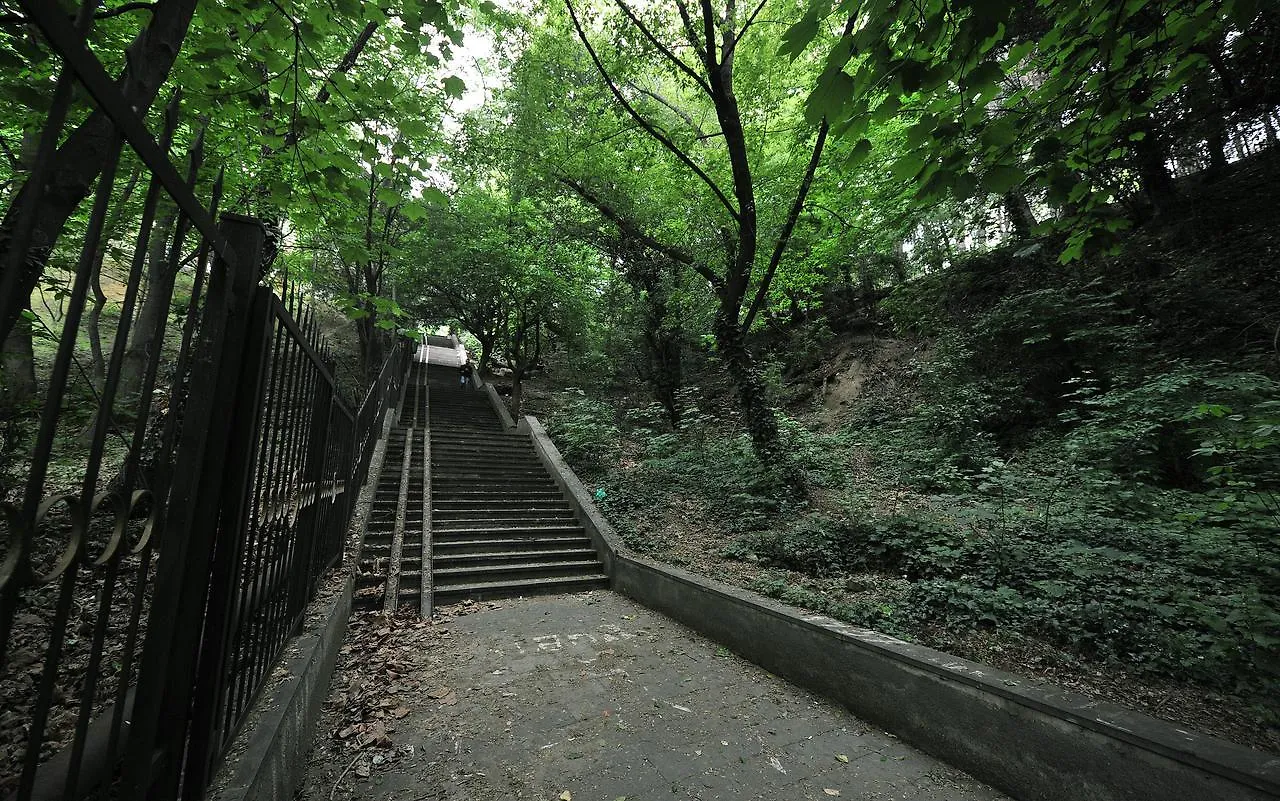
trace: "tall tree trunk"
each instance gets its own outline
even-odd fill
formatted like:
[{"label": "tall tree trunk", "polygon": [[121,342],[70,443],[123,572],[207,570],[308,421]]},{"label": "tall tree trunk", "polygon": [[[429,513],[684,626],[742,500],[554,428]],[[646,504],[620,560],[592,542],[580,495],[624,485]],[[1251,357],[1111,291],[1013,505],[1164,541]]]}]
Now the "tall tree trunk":
[{"label": "tall tree trunk", "polygon": [[1280,142],[1280,137],[1277,136],[1277,131],[1271,119],[1271,112],[1268,108],[1262,115],[1262,119],[1268,147],[1273,147]]},{"label": "tall tree trunk", "polygon": [[1176,203],[1177,189],[1167,164],[1168,154],[1163,138],[1151,120],[1144,120],[1136,127],[1136,131],[1145,135],[1134,143],[1135,166],[1137,170],[1144,194],[1157,214],[1167,211]]},{"label": "tall tree trunk", "polygon": [[717,349],[724,362],[734,390],[735,399],[742,413],[755,454],[766,467],[778,473],[785,483],[793,487],[802,486],[799,475],[783,450],[775,412],[768,399],[765,386],[755,361],[746,344],[745,335],[738,322],[736,309],[727,309],[722,305],[717,312],[714,325]]},{"label": "tall tree trunk", "polygon": [[132,335],[121,366],[119,396],[127,402],[139,393],[153,348],[163,347],[163,342],[153,342],[159,321],[169,313],[170,305],[176,274],[170,271],[167,257],[168,247],[177,217],[177,208],[166,203],[166,209],[154,224],[148,246],[146,280],[147,293],[131,329]]},{"label": "tall tree trunk", "polygon": [[[14,405],[25,405],[33,400],[38,390],[35,377],[32,323],[27,319],[19,319],[0,346],[4,356],[0,360],[0,380],[7,395],[5,406]],[[35,131],[28,129],[23,134],[18,155],[18,168],[24,171],[29,171],[35,159],[39,141]],[[24,295],[23,311],[30,311],[30,289]]]},{"label": "tall tree trunk", "polygon": [[108,299],[101,285],[101,280],[107,248],[124,218],[128,201],[132,195],[141,174],[141,167],[135,167],[131,172],[128,182],[117,197],[114,210],[105,225],[91,266],[90,287],[93,297],[93,302],[87,316],[87,328],[91,353],[91,376],[95,386],[102,387],[105,381],[105,358],[102,345],[101,328],[101,316]]},{"label": "tall tree trunk", "polygon": [[1032,209],[1025,195],[1017,189],[1011,189],[1003,195],[1003,206],[1012,226],[1015,240],[1024,240],[1030,238],[1036,222]]},{"label": "tall tree trunk", "polygon": [[[28,297],[47,264],[49,256],[70,215],[86,196],[101,170],[110,148],[114,126],[102,110],[95,110],[66,137],[53,158],[43,193],[33,212],[31,248],[19,265],[10,265],[10,232],[31,222],[22,218],[26,200],[33,188],[27,183],[14,195],[0,225],[0,281],[14,280],[15,294],[9,298],[0,298],[0,337],[5,337],[21,315],[22,299]],[[124,62],[126,66],[118,85],[129,104],[142,116],[148,111],[172,67],[188,31],[197,0],[159,0],[152,9],[151,21],[128,48]],[[7,274],[10,269],[16,269],[16,275]]]},{"label": "tall tree trunk", "polygon": [[90,286],[94,300],[87,317],[87,326],[91,352],[91,377],[97,387],[102,387],[105,381],[105,359],[102,345],[101,330],[101,314],[108,300],[101,286],[101,275],[106,247],[100,246],[96,255],[91,275]]},{"label": "tall tree trunk", "polygon": [[[32,322],[24,316],[20,318],[4,341],[0,358],[0,383],[3,387],[4,394],[3,407],[9,409],[31,403],[36,397],[38,390],[35,372],[32,330]],[[30,311],[29,300],[23,310]]]},{"label": "tall tree trunk", "polygon": [[512,391],[510,405],[513,419],[519,419],[522,413],[523,387],[523,381],[526,370],[524,363],[517,363],[512,374]]}]

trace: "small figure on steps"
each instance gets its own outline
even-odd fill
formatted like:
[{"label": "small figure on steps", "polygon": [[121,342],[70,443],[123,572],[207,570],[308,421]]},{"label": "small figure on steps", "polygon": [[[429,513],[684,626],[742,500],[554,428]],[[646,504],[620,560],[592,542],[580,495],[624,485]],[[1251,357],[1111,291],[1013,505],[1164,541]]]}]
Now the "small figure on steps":
[{"label": "small figure on steps", "polygon": [[469,357],[464,357],[463,361],[459,368],[460,382],[460,386],[464,388],[468,387],[470,378],[470,366]]}]

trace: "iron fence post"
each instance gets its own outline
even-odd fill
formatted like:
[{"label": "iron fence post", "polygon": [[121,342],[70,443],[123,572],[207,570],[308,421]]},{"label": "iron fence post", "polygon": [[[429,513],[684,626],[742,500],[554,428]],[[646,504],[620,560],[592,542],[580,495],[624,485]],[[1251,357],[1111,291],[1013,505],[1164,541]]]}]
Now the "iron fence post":
[{"label": "iron fence post", "polygon": [[267,232],[258,220],[224,213],[219,228],[234,255],[235,266],[220,258],[212,273],[192,370],[190,400],[178,449],[150,611],[120,797],[134,799],[175,797],[189,720],[195,668],[214,549],[225,459],[232,425],[232,405],[221,400],[236,396],[249,312]]},{"label": "iron fence post", "polygon": [[[290,587],[289,613],[291,617],[299,617],[320,572],[317,557],[319,542],[323,537],[323,532],[317,530],[321,515],[321,486],[323,478],[328,432],[333,412],[333,387],[321,378],[314,398],[304,471],[304,486],[310,481],[313,500],[299,517],[297,537],[305,538],[305,546],[295,548]],[[299,567],[306,571],[299,576]]]},{"label": "iron fence post", "polygon": [[186,798],[199,798],[211,775],[224,738],[227,721],[221,712],[233,658],[232,642],[237,614],[236,604],[250,528],[249,518],[260,432],[259,410],[263,404],[271,339],[270,308],[271,292],[266,287],[256,287],[249,316],[243,360],[237,387],[227,449],[217,537],[210,574],[210,589],[194,687],[190,735],[184,770],[183,791]]}]

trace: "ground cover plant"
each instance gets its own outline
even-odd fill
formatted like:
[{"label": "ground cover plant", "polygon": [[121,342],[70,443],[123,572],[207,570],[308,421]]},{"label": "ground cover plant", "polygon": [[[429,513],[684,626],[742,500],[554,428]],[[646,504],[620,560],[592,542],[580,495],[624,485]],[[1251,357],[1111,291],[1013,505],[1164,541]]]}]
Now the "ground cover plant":
[{"label": "ground cover plant", "polygon": [[[1187,256],[1155,233],[1135,248],[1163,280],[1115,275],[1132,252],[1068,267],[1010,248],[984,253],[902,285],[877,303],[874,331],[836,334],[823,316],[763,336],[760,347],[780,362],[773,383],[787,413],[782,425],[788,450],[812,491],[803,499],[778,489],[735,429],[711,364],[688,382],[681,421],[675,428],[643,394],[559,389],[544,400],[551,431],[571,463],[596,487],[600,505],[631,547],[842,619],[1023,671],[1040,671],[1069,684],[1273,750],[1277,747],[1280,632],[1280,388],[1275,357],[1265,339],[1231,338],[1276,290],[1262,272],[1270,257],[1269,215],[1251,214],[1233,230],[1240,239]],[[1208,307],[1189,319],[1184,310],[1201,296]],[[834,405],[853,380],[858,389]]]}]

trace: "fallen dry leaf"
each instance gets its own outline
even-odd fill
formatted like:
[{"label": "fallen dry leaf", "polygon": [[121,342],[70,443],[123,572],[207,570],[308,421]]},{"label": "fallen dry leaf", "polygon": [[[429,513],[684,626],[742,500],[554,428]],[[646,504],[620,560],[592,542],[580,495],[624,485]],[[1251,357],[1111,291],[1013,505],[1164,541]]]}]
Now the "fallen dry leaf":
[{"label": "fallen dry leaf", "polygon": [[401,706],[391,710],[391,715],[398,720],[407,716],[411,710],[405,706]]},{"label": "fallen dry leaf", "polygon": [[561,793],[559,797],[559,801],[572,801],[572,796],[570,791],[566,790]]},{"label": "fallen dry leaf", "polygon": [[448,687],[441,686],[427,693],[428,697],[434,699],[442,699],[452,693],[452,690]]},{"label": "fallen dry leaf", "polygon": [[840,791],[830,788],[824,788],[823,793],[829,796],[836,797],[840,796]]},{"label": "fallen dry leaf", "polygon": [[835,758],[838,761],[842,763],[849,763],[849,757],[844,754],[837,754]]}]

